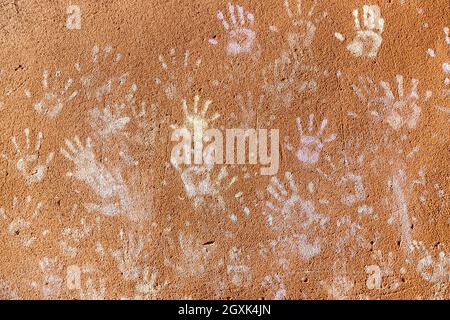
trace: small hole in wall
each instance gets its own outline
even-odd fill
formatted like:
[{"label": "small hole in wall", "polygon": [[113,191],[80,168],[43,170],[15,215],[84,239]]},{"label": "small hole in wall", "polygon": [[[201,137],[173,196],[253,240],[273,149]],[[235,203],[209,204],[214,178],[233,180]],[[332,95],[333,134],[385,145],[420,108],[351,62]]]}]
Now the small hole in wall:
[{"label": "small hole in wall", "polygon": [[413,229],[414,229],[414,224],[411,224],[410,228]]},{"label": "small hole in wall", "polygon": [[16,235],[19,235],[20,233],[19,229],[18,231],[17,229],[15,232]]},{"label": "small hole in wall", "polygon": [[406,281],[406,279],[402,277],[401,280],[401,282],[405,283]]},{"label": "small hole in wall", "polygon": [[397,242],[397,246],[400,247],[401,243],[401,240],[398,240]]}]

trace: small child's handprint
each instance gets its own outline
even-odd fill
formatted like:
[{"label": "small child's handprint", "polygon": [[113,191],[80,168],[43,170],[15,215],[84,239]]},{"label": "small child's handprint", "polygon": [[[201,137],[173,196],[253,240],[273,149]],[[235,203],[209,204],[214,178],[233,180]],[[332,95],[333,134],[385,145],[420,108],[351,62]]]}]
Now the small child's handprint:
[{"label": "small child's handprint", "polygon": [[[52,118],[56,117],[62,110],[64,106],[64,104],[72,100],[77,96],[78,92],[77,90],[71,91],[70,89],[73,83],[73,79],[69,78],[65,83],[61,83],[61,79],[62,75],[61,71],[56,71],[54,77],[52,86],[49,83],[49,74],[48,70],[44,70],[43,75],[42,85],[43,95],[41,99],[34,104],[34,108],[37,112],[49,117]],[[32,95],[31,93],[27,88],[25,91],[25,96],[31,99]]]},{"label": "small child's handprint", "polygon": [[[383,40],[381,35],[384,29],[384,20],[381,16],[380,9],[377,5],[364,5],[362,12],[362,27],[361,24],[359,14],[359,10],[355,9],[352,14],[354,18],[354,27],[356,32],[356,36],[351,43],[347,45],[347,48],[354,56],[375,59]],[[340,41],[344,41],[345,37],[339,33],[335,33],[335,37]]]},{"label": "small child's handprint", "polygon": [[[250,53],[255,49],[256,43],[256,32],[250,28],[252,28],[254,21],[254,15],[250,12],[245,12],[243,6],[230,4],[228,4],[229,14],[229,20],[226,19],[222,11],[218,11],[217,17],[222,23],[224,28],[228,34],[228,41],[225,49],[227,53],[231,55],[246,54]],[[214,45],[218,44],[217,39],[213,38],[208,41]]]},{"label": "small child's handprint", "polygon": [[[312,134],[314,123],[314,115],[310,113],[309,120],[308,134],[304,133],[300,118],[297,118],[297,126],[299,133],[299,145],[296,154],[298,160],[304,163],[312,164],[316,163],[319,159],[322,150],[325,144],[334,141],[336,138],[336,134],[330,134],[327,138],[323,139],[322,134],[328,123],[327,119],[322,120],[321,124],[316,134]],[[289,142],[287,136],[286,141],[287,139],[286,148],[290,151],[294,150],[292,146]]]},{"label": "small child's handprint", "polygon": [[[22,149],[19,145],[15,136],[11,137],[11,142],[14,148],[15,152],[14,158],[17,162],[16,163],[16,167],[19,172],[23,177],[28,185],[39,182],[43,179],[46,169],[47,171],[48,164],[52,161],[54,154],[53,152],[49,152],[44,163],[32,165],[40,158],[40,152],[43,139],[43,135],[41,131],[37,135],[36,142],[34,148],[31,147],[30,142],[30,132],[29,128],[25,128],[24,131],[25,138],[25,142]],[[7,156],[4,157],[8,158]]]}]

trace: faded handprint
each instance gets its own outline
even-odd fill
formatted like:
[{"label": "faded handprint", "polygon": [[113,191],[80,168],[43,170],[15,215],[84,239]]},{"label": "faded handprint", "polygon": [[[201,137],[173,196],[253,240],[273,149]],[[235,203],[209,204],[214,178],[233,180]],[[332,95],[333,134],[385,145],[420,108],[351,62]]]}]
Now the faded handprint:
[{"label": "faded handprint", "polygon": [[[325,163],[330,169],[325,170],[323,165],[321,168],[316,168],[317,172],[329,181],[337,186],[340,194],[341,191],[341,203],[349,207],[357,206],[356,212],[362,215],[371,215],[373,212],[373,208],[367,204],[367,196],[366,187],[364,184],[364,174],[365,170],[364,166],[366,158],[364,152],[353,154],[355,150],[360,150],[364,147],[356,140],[348,141],[351,147],[337,153],[341,154],[337,160],[333,160],[333,156],[328,154],[324,156]],[[326,174],[323,170],[328,171]],[[377,214],[372,217],[377,217]]]},{"label": "faded handprint", "polygon": [[367,249],[367,245],[368,241],[366,240],[365,231],[363,227],[359,224],[353,221],[349,215],[344,215],[346,216],[339,217],[336,222],[336,230],[332,232],[334,233],[336,252],[342,256],[349,257],[353,257],[361,251],[361,249]]},{"label": "faded handprint", "polygon": [[[384,29],[384,20],[381,16],[380,8],[376,5],[364,5],[362,11],[362,27],[359,16],[359,9],[353,10],[354,24],[356,35],[352,42],[346,46],[347,48],[354,56],[375,59],[383,40],[381,35]],[[344,36],[339,33],[335,33],[335,37],[339,40],[344,41]]]},{"label": "faded handprint", "polygon": [[287,291],[285,286],[284,281],[280,274],[277,273],[273,276],[269,275],[265,277],[263,283],[261,284],[265,287],[267,287],[272,288],[275,292],[273,298],[275,300],[282,300],[286,299],[286,295]]},{"label": "faded handprint", "polygon": [[[254,51],[256,46],[256,32],[252,29],[254,22],[254,15],[250,12],[246,12],[242,6],[228,3],[229,18],[228,22],[222,10],[217,12],[217,17],[222,23],[224,28],[228,35],[228,41],[225,47],[226,52],[230,55],[248,54]],[[214,45],[218,44],[217,40],[216,41],[215,37],[209,40],[209,42]]]},{"label": "faded handprint", "polygon": [[413,253],[419,254],[420,259],[419,260],[416,267],[416,271],[426,280],[430,282],[437,283],[450,283],[450,258],[444,251],[440,251],[437,257],[433,257],[433,256],[425,246],[422,242],[414,240],[412,243],[411,249]]},{"label": "faded handprint", "polygon": [[[81,240],[86,238],[91,234],[93,227],[87,223],[85,219],[81,217],[80,224],[80,228],[67,227],[62,230],[61,235],[61,240],[59,241],[61,253],[66,257],[75,258],[78,253],[79,248],[79,244]],[[79,206],[75,205],[74,209]]]},{"label": "faded handprint", "polygon": [[[296,152],[297,159],[303,163],[312,164],[318,162],[321,153],[326,143],[330,143],[336,139],[336,134],[331,134],[327,137],[323,139],[322,135],[328,123],[327,119],[323,119],[318,130],[315,134],[312,133],[314,125],[314,115],[310,113],[309,119],[308,134],[304,133],[300,117],[296,119],[299,133],[299,143],[298,148]],[[289,138],[287,137],[286,147],[289,151],[293,151],[293,147],[289,142]]]},{"label": "faded handprint", "polygon": [[96,132],[103,136],[109,135],[121,130],[129,123],[130,119],[128,116],[123,116],[120,114],[120,110],[114,107],[107,106],[102,109],[95,108],[89,111],[89,113],[91,120],[91,125]]},{"label": "faded handprint", "polygon": [[[316,234],[311,237],[315,238],[311,241],[308,236],[316,225],[323,227],[328,221],[328,219],[316,211],[315,207],[313,202],[300,197],[298,188],[293,178],[292,172],[285,172],[285,184],[281,183],[277,177],[272,177],[267,190],[271,198],[265,204],[264,214],[267,218],[268,224],[280,233],[280,237],[286,236],[291,237],[293,232],[293,240],[302,258],[308,259],[319,254],[321,250],[320,240]],[[289,189],[284,186],[287,184]]]},{"label": "faded handprint", "polygon": [[226,167],[222,167],[217,175],[214,177],[212,170],[212,165],[208,165],[204,166],[193,166],[186,169],[182,172],[181,176],[185,189],[187,195],[194,200],[194,208],[205,204],[208,197],[212,197],[217,203],[218,208],[225,211],[226,205],[223,195],[223,193],[230,189],[237,181],[237,176],[231,177],[228,181],[228,173]]},{"label": "faded handprint", "polygon": [[[48,166],[54,156],[54,152],[49,152],[44,163],[38,164],[34,164],[39,160],[43,138],[42,131],[37,134],[36,140],[34,148],[31,147],[30,142],[30,129],[25,127],[24,131],[25,141],[24,145],[20,148],[15,136],[11,137],[11,143],[14,147],[15,153],[13,156],[14,161],[16,161],[16,168],[23,177],[28,185],[39,182],[43,179]],[[8,156],[4,157],[8,159]]]},{"label": "faded handprint", "polygon": [[91,57],[91,61],[85,66],[80,63],[75,63],[75,68],[80,75],[80,82],[84,93],[88,99],[94,98],[98,101],[101,101],[104,96],[112,92],[113,92],[113,83],[116,82],[124,83],[128,76],[127,72],[118,75],[110,76],[109,70],[116,72],[120,61],[122,60],[122,55],[119,53],[113,53],[113,49],[111,45],[107,45],[103,47],[96,45],[92,48]]},{"label": "faded handprint", "polygon": [[119,238],[122,245],[121,249],[110,252],[116,261],[119,270],[122,274],[125,280],[135,280],[139,277],[141,270],[138,264],[140,256],[144,247],[144,242],[142,236],[138,235],[134,235],[132,232],[128,232],[128,235],[125,235],[124,231],[121,229],[119,234]]},{"label": "faded handprint", "polygon": [[206,269],[206,265],[208,262],[209,257],[211,253],[207,247],[201,245],[198,241],[194,241],[193,235],[186,236],[182,231],[179,235],[179,243],[181,251],[181,263],[176,265],[176,269],[178,273],[186,275],[190,277],[195,276],[202,276]]},{"label": "faded handprint", "polygon": [[86,284],[84,289],[83,286],[80,290],[80,299],[83,300],[104,300],[106,296],[106,283],[105,279],[99,279],[98,281],[98,285],[95,285],[94,280],[94,279],[89,276],[86,280],[85,282]]},{"label": "faded handprint", "polygon": [[160,54],[158,58],[165,75],[163,79],[159,78],[155,78],[156,85],[161,85],[167,98],[173,100],[180,100],[188,94],[194,80],[195,75],[202,62],[201,58],[197,58],[194,62],[190,62],[190,53],[187,49],[182,56],[182,62],[175,48],[171,48],[168,55]]},{"label": "faded handprint", "polygon": [[33,223],[38,217],[43,206],[42,202],[33,201],[32,197],[29,195],[22,200],[20,200],[14,195],[10,208],[0,208],[0,218],[9,220],[7,229],[10,236],[18,238],[22,246],[27,247],[31,247],[37,238],[35,230],[33,230]]},{"label": "faded handprint", "polygon": [[275,107],[281,106],[290,107],[295,96],[295,94],[307,91],[315,91],[317,88],[317,81],[309,75],[303,74],[306,72],[317,72],[316,68],[302,63],[293,56],[286,52],[282,52],[279,58],[275,59],[268,67],[264,68],[262,72],[263,78],[263,90],[274,98],[274,103]]},{"label": "faded handprint", "polygon": [[135,299],[140,300],[153,300],[158,299],[161,291],[169,284],[166,280],[162,283],[158,283],[157,278],[158,274],[156,270],[152,270],[150,275],[150,269],[146,266],[144,268],[142,281],[137,284],[135,288]]},{"label": "faded handprint", "polygon": [[[319,16],[315,14],[315,9],[317,5],[317,0],[314,0],[308,11],[303,7],[305,3],[303,0],[284,0],[284,5],[288,16],[291,20],[293,25],[296,27],[302,28],[301,34],[302,42],[301,40],[302,46],[306,48],[311,46],[315,36],[317,28],[317,26],[326,15],[326,12],[322,12]],[[298,36],[299,34],[295,33],[289,35],[290,38]],[[295,7],[294,10],[291,6],[291,2],[295,2]]]},{"label": "faded handprint", "polygon": [[[221,116],[216,112],[210,117],[207,116],[208,109],[212,102],[211,100],[206,100],[203,105],[200,111],[198,110],[200,97],[196,95],[194,98],[194,102],[191,111],[187,104],[187,100],[183,99],[182,106],[184,117],[182,126],[173,123],[170,127],[175,130],[183,132],[193,136],[194,140],[194,148],[198,143],[203,144],[204,132],[209,128],[209,124],[219,118]],[[184,141],[182,150],[174,150],[171,156],[171,164],[178,170],[180,170],[180,164],[184,162],[180,158],[180,152],[184,153],[183,159],[190,161],[191,154],[193,150],[193,146]],[[190,159],[185,159],[187,157]]]},{"label": "faded handprint", "polygon": [[259,97],[256,107],[254,105],[254,101],[253,96],[251,92],[247,92],[245,97],[241,94],[239,94],[235,97],[238,103],[241,111],[241,118],[240,127],[246,129],[255,128],[257,124],[257,113],[259,108],[262,104],[263,96]]},{"label": "faded handprint", "polygon": [[64,282],[62,274],[63,269],[63,265],[58,257],[51,258],[47,257],[43,257],[38,263],[39,267],[40,278],[39,282],[33,281],[31,282],[31,286],[36,290],[37,290],[43,295],[44,299],[56,299],[58,298]]},{"label": "faded handprint", "polygon": [[379,289],[392,291],[396,290],[400,287],[401,283],[401,276],[407,271],[403,268],[400,268],[398,274],[395,269],[395,261],[393,252],[389,252],[386,256],[382,254],[381,250],[376,250],[371,255],[376,264],[365,266],[365,271],[368,275],[366,282],[366,285],[369,290]]},{"label": "faded handprint", "polygon": [[[142,127],[145,126],[141,121],[146,116],[146,102],[142,100],[141,102],[136,101],[136,95],[139,87],[133,82],[127,91],[125,87],[126,82],[122,83],[119,82],[115,90],[126,90],[122,93],[113,95],[110,102],[104,102],[104,108],[95,108],[89,111],[91,126],[98,135],[103,136],[112,135],[123,130],[132,119],[139,121],[138,125]],[[109,96],[105,96],[104,100],[109,100]]]},{"label": "faded handprint", "polygon": [[92,148],[92,143],[89,137],[86,140],[86,146],[82,145],[78,136],[74,136],[74,140],[75,146],[70,140],[66,139],[65,141],[67,149],[61,148],[60,151],[66,158],[74,163],[76,168],[75,172],[68,172],[67,176],[72,177],[85,183],[103,200],[112,200],[116,197],[119,198],[119,203],[113,203],[109,202],[101,205],[93,204],[87,204],[86,207],[91,211],[99,211],[106,215],[115,215],[119,213],[123,210],[129,207],[128,190],[121,176],[119,169],[117,167],[112,173],[101,163],[96,160]]},{"label": "faded handprint", "polygon": [[237,247],[232,247],[229,253],[229,258],[227,266],[227,272],[231,278],[231,281],[234,286],[242,287],[246,287],[250,286],[252,282],[252,278],[251,269],[248,265],[250,264],[250,260],[249,255],[245,256],[242,249],[238,249]]},{"label": "faded handprint", "polygon": [[356,203],[359,202],[364,201],[366,197],[364,189],[364,186],[362,182],[362,177],[351,172],[349,172],[341,178],[341,184],[345,184],[349,182],[353,184],[355,193],[347,193],[343,194],[341,199],[342,203],[347,204],[345,205],[351,206]]},{"label": "faded handprint", "polygon": [[[69,78],[64,84],[61,81],[62,74],[60,70],[56,71],[53,79],[53,83],[49,85],[49,74],[48,70],[44,70],[43,74],[42,87],[43,94],[40,100],[34,103],[34,108],[37,112],[49,117],[52,118],[56,117],[61,112],[64,107],[64,105],[74,99],[77,96],[78,92],[77,90],[71,91],[71,87],[73,83],[73,79]],[[25,96],[31,99],[32,95],[29,89],[25,89]]]},{"label": "faded handprint", "polygon": [[349,277],[347,267],[345,262],[336,261],[333,263],[332,274],[332,280],[324,280],[320,281],[320,285],[324,288],[327,294],[330,299],[339,300],[348,300],[355,286],[355,280]]},{"label": "faded handprint", "polygon": [[[437,110],[450,114],[450,102],[448,101],[450,97],[450,60],[448,60],[442,63],[442,70],[444,78],[443,85],[440,96],[445,101],[444,104],[440,104],[436,106]],[[443,29],[445,37],[445,41],[448,49],[447,51],[450,53],[450,31],[449,27],[444,27]]]},{"label": "faded handprint", "polygon": [[[376,110],[370,110],[371,115],[377,119],[381,118],[381,120],[386,121],[394,130],[398,130],[404,127],[411,129],[415,129],[417,125],[421,112],[421,108],[419,105],[420,96],[418,92],[418,86],[419,82],[416,78],[411,80],[411,88],[405,95],[403,83],[403,76],[397,74],[396,78],[397,86],[397,96],[395,96],[388,82],[381,80],[380,85],[384,92],[380,94],[380,89],[371,78],[359,77],[359,85],[351,85],[355,93],[364,104],[365,102],[370,109],[378,105],[382,105],[381,114]],[[427,101],[431,95],[431,92],[426,92],[421,100]]]}]

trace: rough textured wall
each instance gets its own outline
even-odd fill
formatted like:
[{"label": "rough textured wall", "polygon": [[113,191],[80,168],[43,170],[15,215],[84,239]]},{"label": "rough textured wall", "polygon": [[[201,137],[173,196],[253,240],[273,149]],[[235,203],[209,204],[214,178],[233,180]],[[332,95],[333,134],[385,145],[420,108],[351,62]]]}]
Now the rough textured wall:
[{"label": "rough textured wall", "polygon": [[[0,298],[79,299],[259,298],[272,299],[360,299],[449,298],[450,266],[449,220],[450,1],[275,0],[229,2],[200,0],[96,1],[0,0]],[[258,155],[255,163],[236,164],[212,162],[206,151],[198,163],[175,162],[173,132],[197,132],[190,146],[184,142],[188,156],[195,143],[207,145],[204,133],[216,128],[226,141],[227,129],[279,130],[279,140],[259,130],[257,144],[236,147]],[[267,164],[259,153],[265,137],[274,142],[272,157],[275,172],[262,173]]]}]

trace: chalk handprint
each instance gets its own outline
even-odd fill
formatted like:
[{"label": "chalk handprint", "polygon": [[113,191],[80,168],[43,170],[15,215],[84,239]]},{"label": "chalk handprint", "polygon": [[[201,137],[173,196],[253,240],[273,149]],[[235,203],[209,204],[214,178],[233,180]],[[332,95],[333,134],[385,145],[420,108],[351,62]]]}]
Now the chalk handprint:
[{"label": "chalk handprint", "polygon": [[13,157],[16,162],[16,167],[19,172],[23,177],[28,185],[38,182],[42,180],[49,164],[52,161],[54,154],[53,152],[49,152],[44,163],[36,164],[40,157],[41,148],[43,139],[43,135],[41,131],[37,135],[35,144],[34,148],[31,147],[30,142],[30,131],[29,127],[24,129],[25,141],[24,145],[20,148],[15,136],[11,137],[11,142],[14,148],[15,152]]},{"label": "chalk handprint", "polygon": [[[312,4],[309,8],[309,10],[305,10],[304,6],[304,2],[301,0],[284,0],[284,5],[288,16],[295,27],[302,28],[301,33],[303,47],[309,47],[312,43],[316,34],[317,26],[321,21],[327,15],[326,12],[323,12],[318,15],[314,12],[317,4],[317,0],[314,0]],[[291,2],[295,2],[295,10],[291,6]],[[290,36],[294,36],[292,33]]]},{"label": "chalk handprint", "polygon": [[287,241],[296,247],[301,257],[307,260],[320,253],[321,241],[317,234],[317,227],[321,228],[328,222],[328,218],[322,215],[316,211],[314,203],[301,197],[296,183],[291,172],[285,172],[285,181],[281,181],[276,177],[272,177],[271,181],[267,188],[270,199],[266,203],[263,212],[267,219],[269,226],[273,227],[282,239],[285,238],[282,242]]},{"label": "chalk handprint", "polygon": [[[254,15],[250,12],[246,12],[242,6],[229,3],[228,5],[229,15],[229,20],[226,19],[224,13],[218,10],[217,17],[222,23],[224,28],[228,35],[228,41],[225,47],[225,51],[230,55],[247,54],[252,52],[255,48],[256,32],[250,28],[252,28],[254,21]],[[208,41],[214,45],[218,45],[217,39],[213,38]]]},{"label": "chalk handprint", "polygon": [[[327,119],[322,120],[321,124],[316,134],[312,134],[314,123],[314,115],[310,113],[309,120],[308,134],[304,133],[300,118],[297,118],[297,126],[299,133],[299,145],[296,154],[298,160],[304,163],[311,164],[316,163],[319,159],[321,152],[327,142],[328,143],[334,141],[336,138],[336,134],[330,134],[327,138],[323,139],[322,134],[328,123]],[[291,152],[293,149],[292,145],[287,140],[286,147]]]},{"label": "chalk handprint", "polygon": [[[75,146],[70,140],[66,139],[65,141],[67,149],[61,148],[61,153],[69,160],[75,164],[75,172],[67,172],[67,175],[83,182],[87,184],[98,197],[107,202],[100,205],[90,203],[85,206],[90,211],[99,211],[106,215],[115,215],[121,212],[130,206],[128,195],[128,190],[122,178],[118,169],[110,171],[107,167],[96,159],[92,149],[91,139],[87,137],[85,146],[82,145],[78,136],[74,136]],[[114,198],[118,198],[118,203],[113,202]]]},{"label": "chalk handprint", "polygon": [[[62,74],[60,70],[56,71],[53,80],[52,84],[49,83],[49,74],[48,70],[44,70],[43,74],[42,87],[43,94],[40,100],[34,103],[34,109],[39,113],[51,118],[55,118],[63,109],[65,104],[73,99],[77,96],[78,92],[77,90],[71,91],[71,87],[73,83],[73,79],[69,78],[65,83],[61,83]],[[31,92],[26,88],[25,93],[25,97],[31,98],[32,96]]]},{"label": "chalk handprint", "polygon": [[[354,22],[354,26],[356,33],[356,35],[352,42],[347,45],[347,48],[354,56],[375,59],[383,40],[381,35],[384,29],[384,20],[381,16],[380,9],[377,5],[364,5],[362,11],[362,25],[361,25],[358,8],[353,11]],[[335,37],[340,41],[344,41],[345,37],[340,33],[335,33]]]},{"label": "chalk handprint", "polygon": [[[405,126],[409,129],[415,129],[417,125],[421,112],[421,108],[419,104],[420,100],[426,101],[430,98],[431,93],[426,91],[422,98],[418,92],[418,87],[419,81],[412,78],[409,92],[404,92],[403,75],[396,75],[397,89],[397,95],[392,91],[389,82],[381,80],[378,88],[372,79],[360,77],[358,86],[354,84],[352,87],[356,95],[370,108],[381,105],[381,110],[370,110],[371,114],[375,117],[387,122],[394,130],[398,130]],[[384,93],[379,92],[380,86]]]}]

